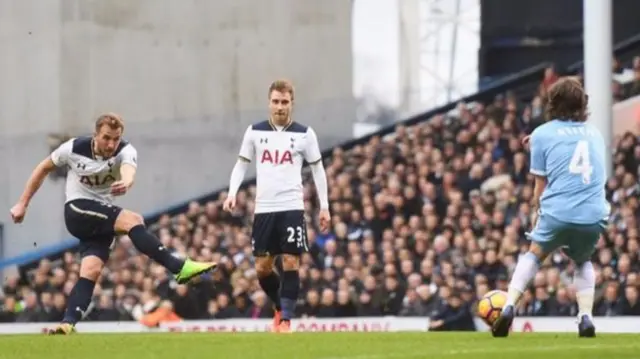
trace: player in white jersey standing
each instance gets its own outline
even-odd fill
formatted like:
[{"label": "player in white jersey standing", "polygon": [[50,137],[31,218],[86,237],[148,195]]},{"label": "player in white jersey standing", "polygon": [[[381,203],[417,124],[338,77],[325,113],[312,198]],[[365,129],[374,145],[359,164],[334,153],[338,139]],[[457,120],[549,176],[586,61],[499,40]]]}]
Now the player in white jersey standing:
[{"label": "player in white jersey standing", "polygon": [[[290,321],[293,316],[300,286],[298,272],[300,255],[308,250],[304,212],[303,188],[301,171],[305,159],[310,165],[320,202],[319,225],[323,230],[329,227],[330,218],[326,176],[316,134],[312,128],[295,122],[290,118],[294,99],[294,90],[291,82],[280,80],[271,84],[268,91],[270,115],[270,119],[250,126],[245,132],[238,160],[231,173],[228,198],[224,202],[224,210],[231,211],[235,208],[236,201],[235,197],[243,179],[249,163],[255,160],[257,171],[257,190],[252,235],[253,254],[256,258],[256,269],[261,287],[275,305],[275,312],[272,331],[286,333],[291,331]],[[274,260],[277,255],[282,255],[283,278],[273,271]]]},{"label": "player in white jersey standing", "polygon": [[108,113],[99,117],[95,124],[95,131],[93,137],[80,137],[69,140],[55,150],[34,169],[18,202],[10,210],[14,223],[21,223],[25,216],[29,203],[49,173],[57,167],[67,167],[69,170],[66,181],[66,201],[64,211],[65,223],[69,232],[80,240],[80,252],[82,257],[79,278],[69,296],[67,307],[62,323],[50,332],[50,334],[72,334],[75,330],[75,324],[80,321],[91,301],[95,284],[109,256],[117,235],[127,234],[136,248],[172,272],[179,283],[185,283],[195,276],[215,268],[216,264],[179,259],[166,249],[154,235],[147,231],[142,215],[113,205],[113,196],[123,196],[133,186],[137,165],[137,152],[133,146],[122,139],[125,124],[119,115]]}]

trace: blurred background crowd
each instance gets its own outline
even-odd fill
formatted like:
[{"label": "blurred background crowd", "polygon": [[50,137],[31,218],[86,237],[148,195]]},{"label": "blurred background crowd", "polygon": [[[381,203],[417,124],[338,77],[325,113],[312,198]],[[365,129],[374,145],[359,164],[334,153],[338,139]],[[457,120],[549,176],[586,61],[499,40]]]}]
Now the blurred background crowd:
[{"label": "blurred background crowd", "polygon": [[[395,133],[346,150],[337,147],[325,161],[333,219],[331,231],[318,232],[316,222],[317,202],[313,181],[306,175],[305,191],[309,252],[303,255],[300,273],[302,289],[297,308],[299,317],[418,316],[433,317],[432,330],[473,329],[473,303],[490,289],[505,289],[519,256],[528,249],[524,234],[530,227],[532,176],[528,174],[528,153],[520,141],[544,120],[543,97],[546,89],[559,77],[549,68],[532,100],[524,102],[510,91],[488,103],[461,103],[453,110],[413,126],[397,126]],[[126,236],[120,238],[97,287],[86,320],[107,321],[137,320],[151,326],[163,321],[206,318],[271,318],[272,306],[258,285],[251,255],[250,234],[255,188],[250,186],[239,192],[237,212],[230,214],[221,211],[224,193],[216,200],[190,204],[186,212],[173,216],[165,215],[149,225],[165,245],[173,249],[178,256],[188,255],[195,259],[221,262],[219,270],[188,285],[178,285],[165,270],[137,253]],[[597,275],[595,316],[640,315],[638,266],[640,251],[638,231],[639,205],[640,141],[631,133],[615,138],[614,175],[607,184],[607,196],[612,205],[610,226],[599,242],[593,258]],[[6,280],[2,289],[0,322],[60,321],[64,312],[66,298],[78,276],[79,264],[75,253],[67,252],[58,260],[43,259],[36,268]],[[517,309],[521,316],[570,316],[578,314],[571,282],[574,267],[560,252],[547,259]],[[617,101],[639,92],[640,60],[634,60],[632,69],[613,69],[615,73],[634,77],[625,87],[616,83],[612,88]]]}]

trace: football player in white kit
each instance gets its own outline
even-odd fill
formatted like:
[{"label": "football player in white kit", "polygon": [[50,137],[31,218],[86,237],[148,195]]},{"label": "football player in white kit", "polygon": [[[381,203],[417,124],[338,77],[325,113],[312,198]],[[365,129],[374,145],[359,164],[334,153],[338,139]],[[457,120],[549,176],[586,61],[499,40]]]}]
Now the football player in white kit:
[{"label": "football player in white kit", "polygon": [[[298,274],[300,254],[308,250],[304,212],[303,188],[301,170],[305,160],[309,163],[318,194],[320,207],[319,224],[323,230],[329,226],[330,218],[326,176],[316,135],[313,129],[293,121],[290,116],[294,99],[294,90],[292,84],[284,80],[279,80],[271,84],[268,94],[271,119],[250,126],[245,132],[238,160],[231,174],[228,196],[223,207],[225,211],[232,211],[237,203],[235,197],[243,179],[249,163],[255,160],[257,171],[257,190],[252,235],[253,254],[256,258],[256,271],[262,288],[274,304],[275,312],[272,331],[285,333],[291,331],[290,321],[294,314],[300,284]],[[282,255],[282,278],[273,271],[274,260],[277,255]]]},{"label": "football player in white kit", "polygon": [[80,240],[80,252],[82,256],[79,278],[69,296],[67,308],[62,323],[52,330],[49,334],[69,334],[75,332],[75,324],[80,321],[91,301],[95,284],[108,258],[116,236],[127,234],[137,249],[172,272],[179,283],[185,283],[195,276],[215,268],[216,264],[179,259],[163,246],[157,238],[146,229],[143,217],[139,214],[112,204],[114,197],[126,194],[133,184],[137,166],[137,153],[134,147],[122,139],[124,128],[124,122],[118,114],[108,113],[99,117],[95,124],[95,131],[93,137],[77,137],[66,142],[55,150],[34,169],[18,202],[10,210],[14,223],[21,223],[25,216],[29,203],[49,173],[57,167],[67,167],[69,171],[66,180],[66,201],[64,211],[65,224],[69,232]]}]

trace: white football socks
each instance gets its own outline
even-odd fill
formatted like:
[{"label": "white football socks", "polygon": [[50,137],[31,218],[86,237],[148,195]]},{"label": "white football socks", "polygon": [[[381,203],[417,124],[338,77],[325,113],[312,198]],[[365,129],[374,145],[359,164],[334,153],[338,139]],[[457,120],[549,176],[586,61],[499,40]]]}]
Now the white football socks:
[{"label": "white football socks", "polygon": [[536,256],[532,252],[527,252],[518,262],[510,283],[508,291],[508,296],[506,306],[513,306],[517,304],[524,291],[539,269],[539,262]]},{"label": "white football socks", "polygon": [[582,317],[584,315],[588,315],[590,319],[592,316],[595,291],[595,275],[593,266],[591,262],[587,261],[581,265],[577,266],[573,280],[576,290],[576,297],[579,312],[578,317]]}]

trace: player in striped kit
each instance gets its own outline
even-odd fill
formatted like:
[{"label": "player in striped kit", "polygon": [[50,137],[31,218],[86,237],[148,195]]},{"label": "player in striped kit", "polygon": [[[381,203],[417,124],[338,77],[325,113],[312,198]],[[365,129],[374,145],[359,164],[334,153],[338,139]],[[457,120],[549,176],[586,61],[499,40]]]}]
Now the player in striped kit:
[{"label": "player in striped kit", "polygon": [[[298,274],[300,254],[308,250],[307,244],[301,169],[305,161],[309,163],[317,190],[320,204],[319,225],[323,230],[329,226],[330,218],[326,176],[316,134],[312,128],[293,121],[290,116],[294,99],[294,89],[290,82],[281,80],[273,82],[269,89],[269,98],[270,118],[250,126],[245,132],[238,160],[231,174],[228,197],[224,204],[224,210],[231,211],[235,208],[235,197],[243,179],[249,163],[255,160],[257,171],[257,189],[254,221],[252,231],[253,254],[256,258],[256,269],[261,287],[275,305],[275,312],[272,331],[286,333],[291,331],[291,320],[293,316],[300,286]],[[274,257],[282,255],[283,272],[279,275],[273,271]]]},{"label": "player in striped kit", "polygon": [[108,113],[99,117],[95,124],[95,131],[93,136],[73,138],[60,146],[36,167],[26,184],[25,189],[18,202],[10,210],[14,223],[21,223],[27,211],[28,205],[48,174],[58,167],[65,167],[69,169],[66,181],[66,201],[64,211],[65,224],[69,232],[80,240],[80,253],[82,257],[79,278],[69,296],[68,305],[62,322],[57,328],[51,330],[49,334],[70,334],[74,332],[76,323],[80,321],[91,301],[95,285],[115,243],[115,236],[127,234],[137,249],[172,272],[179,283],[185,283],[195,276],[216,268],[216,263],[195,262],[189,259],[184,260],[175,256],[152,234],[146,229],[143,217],[135,212],[113,205],[114,197],[125,195],[134,183],[137,166],[137,151],[131,144],[122,139],[124,128],[124,122],[118,114]]}]

